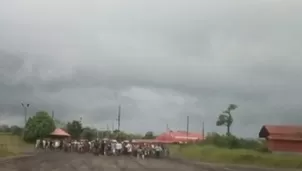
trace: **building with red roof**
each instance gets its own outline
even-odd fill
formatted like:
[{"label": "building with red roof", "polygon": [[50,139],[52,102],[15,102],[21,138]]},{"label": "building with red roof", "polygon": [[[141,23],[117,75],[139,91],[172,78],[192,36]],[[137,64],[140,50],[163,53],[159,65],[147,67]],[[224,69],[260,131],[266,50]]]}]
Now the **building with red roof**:
[{"label": "building with red roof", "polygon": [[192,142],[199,141],[204,139],[204,136],[202,134],[189,132],[188,135],[186,131],[170,131],[172,130],[165,132],[156,137],[156,140],[169,143],[187,142]]},{"label": "building with red roof", "polygon": [[261,129],[259,133],[259,137],[261,138],[265,138],[266,140],[266,144],[269,150],[277,152],[297,152],[302,153],[302,125],[264,125]]}]

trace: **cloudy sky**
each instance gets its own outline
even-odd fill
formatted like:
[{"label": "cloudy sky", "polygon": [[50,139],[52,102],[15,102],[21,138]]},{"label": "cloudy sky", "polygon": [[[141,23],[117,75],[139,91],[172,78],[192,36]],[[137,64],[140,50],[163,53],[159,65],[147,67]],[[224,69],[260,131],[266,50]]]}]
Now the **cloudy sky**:
[{"label": "cloudy sky", "polygon": [[201,122],[204,121],[207,132],[217,131],[224,132],[225,128],[216,127],[215,122],[218,115],[232,102],[240,106],[234,113],[235,122],[232,129],[235,134],[248,137],[256,137],[262,124],[298,124],[302,122],[302,17],[302,1],[286,0],[257,0],[249,1],[227,0],[104,0],[92,0],[88,1],[78,0],[43,1],[37,0],[7,0],[0,3],[0,123],[23,124],[23,111],[20,102],[30,103],[29,116],[40,110],[55,111],[55,118],[66,121],[83,117],[83,124],[104,129],[108,123],[110,127],[116,118],[118,102],[122,105],[121,129],[134,132],[144,132],[150,130],[157,132],[165,131],[167,123],[171,129],[186,130],[186,116],[190,115],[190,131],[201,131]]}]

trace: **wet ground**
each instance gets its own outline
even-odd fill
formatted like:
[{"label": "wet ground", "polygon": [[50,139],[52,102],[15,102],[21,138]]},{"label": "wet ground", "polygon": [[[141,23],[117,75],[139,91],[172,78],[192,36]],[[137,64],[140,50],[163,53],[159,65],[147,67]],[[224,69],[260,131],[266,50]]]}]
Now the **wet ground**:
[{"label": "wet ground", "polygon": [[224,171],[266,171],[266,169],[244,168],[232,168],[213,165],[200,165],[172,160],[164,159],[147,159],[143,160],[125,156],[112,157],[100,156],[95,156],[91,154],[63,153],[65,152],[51,152],[47,153],[41,153],[34,155],[36,156],[13,159],[5,161],[0,161],[0,171],[133,171],[149,171],[153,170],[160,171]]}]

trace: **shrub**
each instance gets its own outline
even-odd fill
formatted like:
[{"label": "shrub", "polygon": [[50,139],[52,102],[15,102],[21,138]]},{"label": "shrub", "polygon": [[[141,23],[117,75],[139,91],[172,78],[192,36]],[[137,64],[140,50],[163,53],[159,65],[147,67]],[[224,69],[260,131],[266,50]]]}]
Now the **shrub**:
[{"label": "shrub", "polygon": [[211,133],[209,134],[208,134],[205,140],[200,143],[200,144],[205,145],[212,145],[223,148],[236,149],[251,149],[263,152],[268,152],[268,150],[266,147],[264,142],[256,139],[249,139],[239,138],[233,135],[228,136],[226,135],[221,135],[217,133]]}]

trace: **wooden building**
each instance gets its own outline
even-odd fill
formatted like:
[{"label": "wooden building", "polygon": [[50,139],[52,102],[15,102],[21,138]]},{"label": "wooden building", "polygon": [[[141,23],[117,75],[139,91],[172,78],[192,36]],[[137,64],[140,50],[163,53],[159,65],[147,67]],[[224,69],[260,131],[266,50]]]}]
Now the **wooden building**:
[{"label": "wooden building", "polygon": [[267,148],[273,152],[287,152],[302,153],[302,125],[264,125],[261,129],[259,133],[259,137],[262,138],[266,138]]}]

